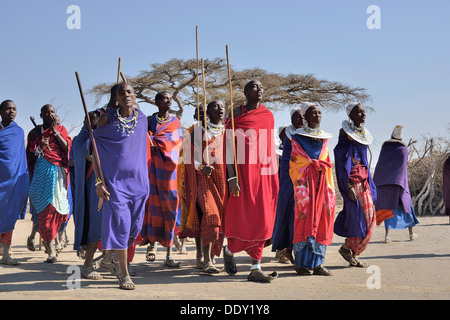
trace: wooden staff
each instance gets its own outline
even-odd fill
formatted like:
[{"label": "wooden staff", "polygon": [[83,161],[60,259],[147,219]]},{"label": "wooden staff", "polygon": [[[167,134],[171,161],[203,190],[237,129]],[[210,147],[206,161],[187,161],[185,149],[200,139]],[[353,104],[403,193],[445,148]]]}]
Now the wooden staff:
[{"label": "wooden staff", "polygon": [[36,129],[37,125],[35,121],[35,118],[32,116],[30,116],[30,119]]},{"label": "wooden staff", "polygon": [[[198,126],[202,125],[201,124],[200,114],[199,106],[200,108],[199,95],[199,66],[198,47],[198,26],[196,26],[196,50],[197,68],[197,116]],[[205,107],[206,109],[206,106]]]},{"label": "wooden staff", "polygon": [[227,59],[228,75],[229,86],[230,94],[231,117],[232,135],[233,150],[234,160],[235,172],[236,178],[236,182],[239,183],[238,177],[237,162],[236,156],[235,133],[234,116],[233,97],[230,66],[229,60],[228,45],[226,45],[226,55]]},{"label": "wooden staff", "polygon": [[[98,152],[93,133],[92,125],[91,124],[89,114],[86,105],[83,92],[81,85],[81,83],[78,72],[75,72],[82,102],[84,110],[84,111],[87,121],[88,130],[90,134],[90,137],[93,148],[93,161],[94,167],[96,167],[98,172],[97,173],[103,184],[105,183],[104,177],[102,171],[100,160],[98,154]],[[102,207],[103,203],[103,198],[99,197],[98,210],[100,211]],[[105,188],[107,187],[104,184]]]},{"label": "wooden staff", "polygon": [[204,61],[205,60],[201,59],[202,69],[202,78],[204,101],[204,124],[205,130],[206,150],[206,154],[207,160],[206,158],[206,163],[209,167],[209,162],[208,145],[207,126],[206,116],[207,106],[206,90],[205,77]]},{"label": "wooden staff", "polygon": [[123,82],[127,83],[127,80],[123,73],[120,71],[120,75],[123,81]]},{"label": "wooden staff", "polygon": [[121,67],[121,57],[119,57],[118,62],[118,68],[117,79],[117,83],[120,83]]}]

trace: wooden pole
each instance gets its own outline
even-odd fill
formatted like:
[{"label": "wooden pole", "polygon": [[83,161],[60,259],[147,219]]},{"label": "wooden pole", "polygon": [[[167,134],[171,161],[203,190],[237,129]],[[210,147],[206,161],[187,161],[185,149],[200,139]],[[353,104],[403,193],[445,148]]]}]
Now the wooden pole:
[{"label": "wooden pole", "polygon": [[34,126],[35,127],[37,127],[37,125],[35,121],[35,118],[32,116],[30,116],[30,119]]},{"label": "wooden pole", "polygon": [[230,96],[231,118],[232,134],[233,154],[234,158],[234,162],[236,178],[236,182],[239,183],[238,172],[237,168],[236,151],[235,133],[234,116],[233,95],[230,66],[229,59],[228,45],[226,45],[226,57],[227,59],[228,77],[229,86]]},{"label": "wooden pole", "polygon": [[122,72],[120,70],[120,75],[123,81],[123,82],[127,83],[128,82],[126,78]]},{"label": "wooden pole", "polygon": [[[199,79],[199,66],[198,47],[198,26],[196,26],[196,50],[197,68],[197,116],[198,126],[201,126],[200,116],[200,112],[199,108],[200,104],[199,99],[199,86],[200,88]],[[206,109],[206,106],[205,107]]]},{"label": "wooden pole", "polygon": [[206,150],[206,164],[209,165],[208,142],[207,131],[206,111],[207,107],[206,89],[205,78],[205,74],[204,61],[205,60],[201,59],[202,69],[202,78],[204,101],[204,124],[205,130]]},{"label": "wooden pole", "polygon": [[[81,84],[80,78],[78,72],[75,72],[76,77],[83,106],[85,114],[87,121],[86,121],[90,135],[90,137],[93,149],[93,163],[97,168],[99,177],[103,183],[104,185],[105,182],[104,177],[102,171],[100,160],[98,154],[97,146],[96,145],[92,127],[90,120],[89,114],[87,109]],[[103,202],[103,198],[99,198],[98,209],[99,210],[101,210]]]},{"label": "wooden pole", "polygon": [[118,68],[117,79],[117,83],[120,83],[121,67],[121,57],[119,57],[118,62]]}]

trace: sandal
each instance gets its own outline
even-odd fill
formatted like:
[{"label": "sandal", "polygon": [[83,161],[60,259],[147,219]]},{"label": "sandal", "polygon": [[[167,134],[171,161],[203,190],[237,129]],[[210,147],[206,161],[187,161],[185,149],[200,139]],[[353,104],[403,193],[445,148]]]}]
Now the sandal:
[{"label": "sandal", "polygon": [[[288,248],[286,248],[280,252],[280,257],[284,257],[284,259],[286,259],[292,264],[296,263],[294,261],[294,259],[292,253],[292,249]],[[282,263],[288,263],[286,262],[288,261],[284,262]]]},{"label": "sandal", "polygon": [[0,264],[8,265],[13,266],[21,265],[19,261],[14,259],[10,256],[5,256],[0,260]]},{"label": "sandal", "polygon": [[119,281],[119,287],[120,289],[129,290],[133,290],[135,289],[135,285],[132,281],[129,275],[124,276],[118,275],[117,276],[117,277]]},{"label": "sandal", "polygon": [[386,244],[391,243],[391,238],[389,237],[385,237],[385,239],[384,243]]},{"label": "sandal", "polygon": [[146,256],[146,261],[153,262],[156,260],[156,252],[157,250],[155,245],[150,244],[147,249]]},{"label": "sandal", "polygon": [[409,237],[411,241],[412,241],[418,237],[417,234],[413,233],[409,234]]},{"label": "sandal", "polygon": [[216,274],[221,272],[221,270],[216,267],[213,263],[214,262],[210,261],[208,262],[203,264],[203,272],[207,273],[208,274]]},{"label": "sandal", "polygon": [[116,275],[120,274],[120,266],[112,261],[107,261],[103,258],[100,263],[100,267],[108,271],[114,275]]},{"label": "sandal", "polygon": [[330,271],[321,265],[319,266],[314,268],[313,271],[313,275],[331,276],[333,275]]},{"label": "sandal", "polygon": [[352,265],[353,267],[366,268],[368,267],[368,264],[365,263],[360,261],[359,259],[355,259],[355,263],[356,261],[355,265]]},{"label": "sandal", "polygon": [[294,269],[298,275],[311,275],[311,270],[308,268],[304,267],[300,267],[300,268],[296,265],[294,265]]},{"label": "sandal", "polygon": [[275,279],[278,275],[275,271],[270,274],[268,274],[264,273],[261,269],[257,269],[251,271],[247,278],[248,281],[259,282],[264,283],[268,283]]},{"label": "sandal", "polygon": [[81,274],[84,278],[94,280],[101,280],[103,279],[102,275],[95,271],[93,266],[92,265],[87,267],[83,266],[81,269]]},{"label": "sandal", "polygon": [[354,258],[351,250],[342,246],[341,247],[338,251],[345,260],[350,263],[350,266],[355,266],[356,264],[356,262]]},{"label": "sandal", "polygon": [[175,260],[171,257],[170,256],[165,258],[167,259],[164,261],[164,265],[165,265],[172,268],[176,268],[180,267],[181,262],[175,262]]},{"label": "sandal", "polygon": [[45,261],[47,263],[54,263],[58,260],[57,259],[56,255],[52,255],[48,257]]},{"label": "sandal", "polygon": [[227,253],[226,246],[224,246],[223,249],[223,253],[225,269],[228,275],[233,275],[237,273],[237,269],[234,256]]},{"label": "sandal", "polygon": [[30,235],[27,239],[27,249],[30,251],[34,251],[36,250],[34,242],[34,238],[31,238]]}]

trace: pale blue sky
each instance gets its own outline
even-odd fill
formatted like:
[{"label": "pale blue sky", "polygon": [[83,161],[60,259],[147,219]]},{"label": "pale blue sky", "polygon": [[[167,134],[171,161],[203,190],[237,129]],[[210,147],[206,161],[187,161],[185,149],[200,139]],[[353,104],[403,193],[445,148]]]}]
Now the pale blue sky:
[{"label": "pale blue sky", "polygon": [[[425,1],[349,0],[343,1],[321,0],[316,1],[288,0],[169,1],[62,0],[18,1],[3,2],[0,13],[0,100],[13,99],[18,107],[17,123],[27,132],[33,127],[28,117],[32,115],[39,121],[39,108],[51,101],[68,113],[68,121],[78,125],[84,117],[74,72],[79,71],[85,92],[99,82],[115,82],[118,56],[122,57],[122,71],[132,77],[152,63],[161,63],[173,58],[195,58],[195,26],[199,25],[199,51],[202,58],[225,57],[225,45],[229,44],[231,65],[238,69],[257,67],[276,73],[311,73],[319,78],[342,82],[349,85],[366,88],[372,99],[370,105],[377,110],[367,116],[366,125],[375,137],[373,149],[375,161],[382,142],[390,137],[393,127],[397,124],[404,125],[404,140],[419,138],[422,134],[449,137],[450,107],[450,2],[443,0]],[[323,112],[322,128],[336,136],[329,143],[334,149],[340,124],[346,117],[345,112]],[[70,30],[66,27],[67,7],[73,4],[81,8],[81,30]],[[365,24],[370,15],[366,11],[369,5],[379,5],[381,12],[381,30],[369,30]],[[288,110],[276,113],[276,127],[289,123]],[[93,109],[94,96],[86,95],[88,108]],[[157,108],[141,105],[143,111],[148,114],[153,113]],[[182,122],[189,122],[192,117],[187,112]]]}]

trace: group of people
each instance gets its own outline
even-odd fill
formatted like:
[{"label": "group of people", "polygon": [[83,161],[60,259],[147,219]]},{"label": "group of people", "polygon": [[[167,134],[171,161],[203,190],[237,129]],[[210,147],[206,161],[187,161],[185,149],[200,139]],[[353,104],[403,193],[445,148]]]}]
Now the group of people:
[{"label": "group of people", "polygon": [[[161,91],[154,97],[158,112],[148,117],[138,108],[133,87],[127,83],[116,84],[111,89],[110,101],[106,106],[90,112],[81,131],[72,141],[51,104],[41,108],[42,125],[37,125],[28,135],[26,147],[23,130],[14,122],[16,107],[12,100],[3,101],[0,108],[0,200],[3,205],[0,223],[0,241],[3,245],[2,263],[13,265],[18,264],[9,254],[15,222],[24,218],[28,199],[33,222],[32,232],[40,233],[48,256],[45,262],[54,263],[57,259],[55,241],[72,213],[75,227],[74,249],[83,254],[82,276],[91,279],[103,279],[94,266],[94,254],[98,249],[103,252],[101,266],[117,275],[120,289],[135,289],[129,270],[137,246],[147,246],[146,260],[155,261],[157,242],[167,249],[164,264],[173,268],[180,265],[171,255],[171,248],[178,239],[194,238],[197,250],[196,266],[208,273],[219,273],[214,259],[222,254],[225,271],[232,276],[237,272],[234,254],[244,251],[252,258],[248,281],[270,282],[278,276],[276,272],[262,272],[261,263],[264,248],[270,245],[280,260],[290,261],[298,275],[332,275],[324,265],[327,246],[331,244],[334,234],[344,237],[346,241],[338,251],[350,266],[367,267],[358,258],[368,245],[375,225],[384,222],[387,229],[410,228],[410,239],[415,238],[411,228],[418,222],[411,204],[407,175],[407,150],[401,138],[401,127],[396,127],[390,140],[384,142],[373,179],[366,154],[373,137],[365,126],[365,109],[359,102],[345,107],[349,118],[342,123],[338,143],[334,149],[337,185],[345,204],[335,220],[336,194],[328,142],[331,135],[320,128],[322,113],[318,104],[304,102],[290,113],[292,124],[281,129],[282,155],[278,162],[276,155],[273,114],[262,103],[264,89],[260,81],[252,80],[244,88],[246,104],[235,108],[227,118],[224,102],[216,100],[199,107],[195,115],[197,123],[183,132],[179,119],[169,113],[172,101],[171,92]],[[34,251],[33,236],[29,236],[27,246]]]}]

